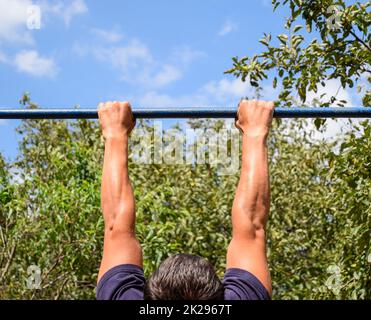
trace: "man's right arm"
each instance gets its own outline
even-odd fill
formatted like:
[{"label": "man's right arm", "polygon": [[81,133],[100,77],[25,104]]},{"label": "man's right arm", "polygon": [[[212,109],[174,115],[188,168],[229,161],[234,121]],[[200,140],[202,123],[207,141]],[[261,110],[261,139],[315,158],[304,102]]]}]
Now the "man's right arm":
[{"label": "man's right arm", "polygon": [[268,217],[270,201],[267,146],[266,142],[272,119],[274,106],[272,102],[254,101],[249,101],[243,100],[240,104],[238,112],[238,118],[236,125],[241,131],[243,136],[242,141],[242,161],[241,174],[232,209],[232,225],[233,229],[231,242],[228,248],[227,257],[227,268],[238,268],[243,269],[252,273],[259,279],[270,294],[272,292],[271,281],[267,262],[265,230]]}]

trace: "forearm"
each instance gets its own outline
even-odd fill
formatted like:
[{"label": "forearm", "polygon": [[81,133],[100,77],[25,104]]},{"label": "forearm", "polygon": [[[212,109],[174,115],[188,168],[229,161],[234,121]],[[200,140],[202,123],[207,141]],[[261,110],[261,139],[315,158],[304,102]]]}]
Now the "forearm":
[{"label": "forearm", "polygon": [[128,168],[128,134],[117,137],[106,138],[103,170],[101,196],[101,202],[106,230],[116,230],[134,234],[135,230],[135,207],[134,196],[129,177]]},{"label": "forearm", "polygon": [[241,230],[244,232],[250,232],[259,229],[264,229],[268,218],[270,199],[269,177],[268,168],[268,154],[266,142],[266,136],[250,136],[244,133],[242,145],[242,161],[241,174],[234,201],[232,211],[232,222],[234,232]]}]

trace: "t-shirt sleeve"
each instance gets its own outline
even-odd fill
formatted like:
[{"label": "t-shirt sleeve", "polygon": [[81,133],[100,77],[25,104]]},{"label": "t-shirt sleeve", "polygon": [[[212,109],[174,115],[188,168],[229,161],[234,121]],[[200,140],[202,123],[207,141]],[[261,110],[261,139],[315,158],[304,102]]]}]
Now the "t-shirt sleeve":
[{"label": "t-shirt sleeve", "polygon": [[271,298],[268,292],[261,282],[251,273],[245,270],[237,268],[231,268],[227,269],[223,280],[224,292],[224,300],[270,300]]},{"label": "t-shirt sleeve", "polygon": [[145,280],[143,269],[136,265],[128,264],[123,264],[114,267],[107,271],[102,277],[97,285],[96,296],[98,300],[143,300]]}]

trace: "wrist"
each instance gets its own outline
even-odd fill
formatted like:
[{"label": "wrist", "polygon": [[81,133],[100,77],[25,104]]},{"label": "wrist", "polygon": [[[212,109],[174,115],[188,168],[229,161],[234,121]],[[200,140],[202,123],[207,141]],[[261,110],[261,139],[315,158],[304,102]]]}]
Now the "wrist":
[{"label": "wrist", "polygon": [[128,134],[126,133],[122,133],[124,134],[114,134],[104,135],[104,139],[106,142],[109,141],[127,141],[128,139]]},{"label": "wrist", "polygon": [[129,135],[128,131],[124,130],[116,132],[103,132],[103,136],[105,139],[106,140],[114,140],[127,139]]},{"label": "wrist", "polygon": [[268,133],[260,134],[253,133],[249,132],[244,132],[243,135],[243,139],[246,140],[251,143],[257,144],[261,144],[266,145],[267,140],[268,136]]}]

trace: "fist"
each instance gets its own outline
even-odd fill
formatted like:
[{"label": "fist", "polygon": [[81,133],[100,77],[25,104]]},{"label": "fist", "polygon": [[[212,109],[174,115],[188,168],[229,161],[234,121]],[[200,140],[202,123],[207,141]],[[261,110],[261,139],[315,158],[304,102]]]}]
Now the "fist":
[{"label": "fist", "polygon": [[116,102],[112,102],[100,103],[98,107],[98,114],[104,138],[121,137],[130,134],[135,125],[135,122],[131,107],[129,102]]},{"label": "fist", "polygon": [[266,101],[248,100],[243,99],[240,103],[238,109],[235,124],[236,126],[242,133],[253,136],[262,136],[266,137],[268,135],[269,131],[272,121],[274,109],[274,103],[270,101],[268,102]]}]

